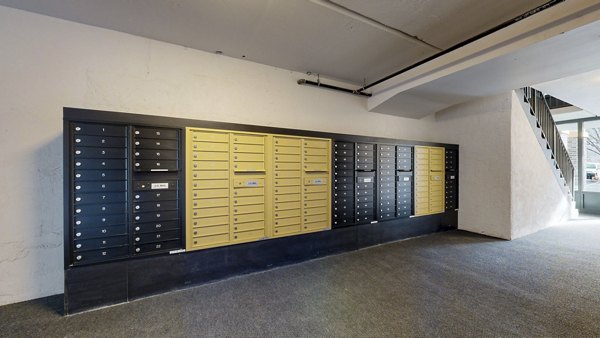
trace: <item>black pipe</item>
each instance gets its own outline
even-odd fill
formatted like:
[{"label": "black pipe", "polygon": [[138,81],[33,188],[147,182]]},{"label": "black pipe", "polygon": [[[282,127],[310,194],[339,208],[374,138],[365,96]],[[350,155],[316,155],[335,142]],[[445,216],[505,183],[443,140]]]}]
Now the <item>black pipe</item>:
[{"label": "black pipe", "polygon": [[296,82],[300,85],[310,85],[314,86],[321,87],[333,90],[340,91],[356,95],[371,97],[372,95],[373,94],[362,92],[361,92],[351,89],[325,84],[320,82],[316,82],[304,79],[300,79]]},{"label": "black pipe", "polygon": [[493,33],[517,22],[525,18],[551,7],[566,0],[552,0],[520,15],[499,25],[485,31],[471,38],[457,44],[416,63],[374,82],[364,86],[354,91],[361,93],[365,90],[414,68],[432,60],[455,50]]}]

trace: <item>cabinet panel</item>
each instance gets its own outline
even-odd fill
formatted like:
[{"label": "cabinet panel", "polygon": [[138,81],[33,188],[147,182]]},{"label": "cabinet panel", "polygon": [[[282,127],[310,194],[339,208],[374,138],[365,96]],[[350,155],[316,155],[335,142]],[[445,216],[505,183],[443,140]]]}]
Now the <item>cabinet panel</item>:
[{"label": "cabinet panel", "polygon": [[256,187],[258,188],[243,188],[235,189],[233,193],[235,198],[236,197],[255,196],[263,196],[265,193],[265,189],[260,187]]},{"label": "cabinet panel", "polygon": [[276,226],[274,230],[273,229],[274,235],[275,237],[292,235],[300,233],[301,229],[301,226],[300,221],[298,218],[298,223],[296,224],[285,226]]},{"label": "cabinet panel", "polygon": [[217,207],[221,207],[228,206],[229,204],[229,198],[211,198],[209,199],[197,199],[192,201],[192,207],[195,208],[202,208]]},{"label": "cabinet panel", "polygon": [[264,212],[260,212],[256,213],[238,215],[235,215],[233,218],[234,223],[240,223],[258,221],[264,221],[265,217],[265,216]]},{"label": "cabinet panel", "polygon": [[195,161],[229,161],[229,154],[226,152],[214,152],[202,151],[192,152],[192,159]]},{"label": "cabinet panel", "polygon": [[278,226],[285,226],[294,225],[298,225],[298,229],[300,230],[301,218],[300,216],[295,216],[297,217],[280,218],[276,219],[274,224],[275,224],[276,228]]},{"label": "cabinet panel", "polygon": [[229,144],[227,143],[205,142],[193,142],[192,147],[192,149],[196,151],[213,152],[228,152],[229,150]]},{"label": "cabinet panel", "polygon": [[229,189],[208,189],[204,190],[193,190],[191,195],[192,195],[193,200],[198,199],[221,198],[230,196],[229,195]]},{"label": "cabinet panel", "polygon": [[300,163],[302,159],[302,156],[300,155],[290,155],[282,154],[278,154],[274,156],[274,159],[276,163],[283,162],[287,162]]},{"label": "cabinet panel", "polygon": [[239,223],[235,223],[233,227],[233,231],[235,232],[244,231],[257,230],[264,229],[265,225],[265,221],[255,221],[253,222]]},{"label": "cabinet panel", "polygon": [[229,234],[229,224],[225,224],[227,225],[222,225],[203,227],[197,227],[193,229],[192,234],[194,237],[218,235]]},{"label": "cabinet panel", "polygon": [[286,146],[301,147],[302,143],[301,139],[299,138],[294,138],[278,137],[274,137],[273,140],[274,144],[277,145]]},{"label": "cabinet panel", "polygon": [[233,140],[234,144],[243,144],[264,145],[265,143],[265,137],[264,135],[260,135],[238,134],[233,134]]},{"label": "cabinet panel", "polygon": [[234,162],[233,169],[234,167],[234,171],[239,172],[264,172],[265,170],[265,163],[263,162]]},{"label": "cabinet panel", "polygon": [[299,161],[295,163],[283,163],[277,162],[275,165],[275,169],[278,170],[284,171],[287,170],[301,170],[302,167],[300,161]]},{"label": "cabinet panel", "polygon": [[264,145],[260,145],[242,144],[235,144],[233,148],[234,153],[264,153],[265,149]]},{"label": "cabinet panel", "polygon": [[229,180],[227,179],[216,179],[212,180],[194,180],[191,185],[193,189],[219,189],[229,188]]},{"label": "cabinet panel", "polygon": [[216,216],[214,217],[200,218],[194,219],[191,223],[194,228],[199,227],[204,227],[221,225],[225,225],[229,226],[229,220],[230,220],[229,216]]},{"label": "cabinet panel", "polygon": [[259,196],[239,197],[235,197],[233,201],[234,205],[248,205],[264,203],[264,196]]},{"label": "cabinet panel", "polygon": [[[205,171],[210,170],[210,171],[219,170],[228,170],[229,168],[229,162],[221,161],[193,161],[192,165],[192,169],[195,170]],[[204,174],[200,173],[199,176],[203,175]]]},{"label": "cabinet panel", "polygon": [[329,143],[327,140],[309,139],[304,139],[304,144],[303,144],[305,148],[316,148],[329,149]]},{"label": "cabinet panel", "polygon": [[229,143],[229,134],[227,133],[212,132],[204,131],[191,131],[191,137],[192,141],[216,142],[219,143]]},{"label": "cabinet panel", "polygon": [[331,150],[328,148],[305,148],[304,153],[305,155],[314,156],[323,156],[325,157],[325,161],[327,161],[327,156],[330,152]]},{"label": "cabinet panel", "polygon": [[275,146],[274,149],[276,155],[282,154],[299,155],[301,154],[301,148],[299,147],[293,147],[279,146]]},{"label": "cabinet panel", "polygon": [[301,176],[301,171],[299,170],[295,171],[278,171],[274,173],[275,178],[300,178]]},{"label": "cabinet panel", "polygon": [[276,202],[274,207],[275,211],[283,210],[300,209],[301,207],[301,202],[299,201],[293,201],[291,202]]},{"label": "cabinet panel", "polygon": [[232,241],[235,242],[244,242],[253,241],[264,238],[265,236],[264,229],[262,230],[255,230],[239,232],[234,233],[232,237]]}]

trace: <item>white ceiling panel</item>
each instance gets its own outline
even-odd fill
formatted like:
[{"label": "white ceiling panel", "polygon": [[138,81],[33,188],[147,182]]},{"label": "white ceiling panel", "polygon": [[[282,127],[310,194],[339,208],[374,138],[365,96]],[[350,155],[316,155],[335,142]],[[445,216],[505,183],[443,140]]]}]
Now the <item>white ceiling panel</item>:
[{"label": "white ceiling panel", "polygon": [[[548,94],[578,107],[594,115],[600,115],[600,69],[581,74],[567,77],[552,81],[533,86],[545,94]],[[600,58],[600,53],[594,57]]]},{"label": "white ceiling panel", "polygon": [[508,1],[488,0],[376,0],[369,1],[361,0],[331,0],[335,3],[411,35],[416,36],[425,41],[440,48],[445,49],[472,37],[547,2],[547,0],[512,0]]}]

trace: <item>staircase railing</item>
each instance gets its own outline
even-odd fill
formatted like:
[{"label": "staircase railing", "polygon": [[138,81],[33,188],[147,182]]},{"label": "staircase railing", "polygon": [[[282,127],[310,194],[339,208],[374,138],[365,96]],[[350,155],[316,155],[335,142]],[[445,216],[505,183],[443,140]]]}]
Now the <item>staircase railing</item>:
[{"label": "staircase railing", "polygon": [[561,137],[558,129],[543,94],[539,91],[527,86],[524,90],[524,99],[530,108],[530,112],[536,119],[541,130],[542,136],[547,142],[547,148],[551,150],[555,168],[559,170],[562,177],[570,193],[573,194],[574,188],[574,178],[575,172],[573,164],[570,158],[566,147]]}]

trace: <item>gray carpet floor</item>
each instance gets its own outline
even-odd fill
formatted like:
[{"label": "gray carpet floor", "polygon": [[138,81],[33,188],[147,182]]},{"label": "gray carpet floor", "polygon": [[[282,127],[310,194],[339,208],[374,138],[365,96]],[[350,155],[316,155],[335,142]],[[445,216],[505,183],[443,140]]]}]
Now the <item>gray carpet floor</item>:
[{"label": "gray carpet floor", "polygon": [[458,231],[430,235],[235,278],[68,317],[61,316],[62,297],[58,296],[0,307],[0,337],[34,336],[39,337],[181,337],[185,336],[302,337],[456,336],[554,336],[583,337],[600,336],[600,221],[594,219],[548,229],[518,240],[503,241]]}]

